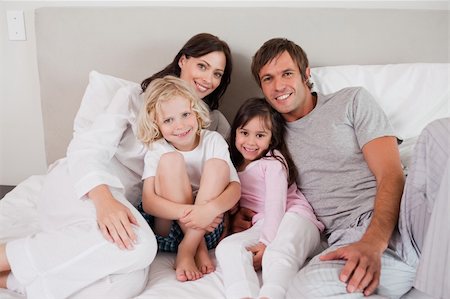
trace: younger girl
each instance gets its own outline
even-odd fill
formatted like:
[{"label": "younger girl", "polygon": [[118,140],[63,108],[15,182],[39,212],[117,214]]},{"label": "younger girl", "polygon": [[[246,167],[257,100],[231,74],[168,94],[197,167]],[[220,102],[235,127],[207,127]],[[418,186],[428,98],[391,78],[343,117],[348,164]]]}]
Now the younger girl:
[{"label": "younger girl", "polygon": [[[210,122],[208,108],[188,83],[171,75],[151,82],[145,94],[145,102],[138,119],[138,137],[149,149],[145,156],[145,163],[143,175],[144,181],[142,207],[145,212],[154,216],[154,221],[149,221],[156,235],[159,249],[165,251],[178,252],[175,265],[177,280],[182,281],[199,279],[202,275],[213,271],[214,267],[207,250],[216,247],[224,226],[220,225],[205,237],[206,229],[210,230],[215,219],[235,205],[239,198],[240,191],[238,176],[231,162],[227,144],[223,137],[218,132],[203,130]],[[223,193],[230,182],[238,186],[233,193]]]},{"label": "younger girl", "polygon": [[[241,196],[239,204],[256,212],[252,220],[253,225],[250,229],[227,237],[217,247],[216,256],[223,271],[227,298],[283,298],[290,281],[298,271],[308,256],[312,255],[320,243],[320,232],[324,227],[316,218],[310,205],[297,188],[295,181],[297,172],[284,141],[284,120],[263,98],[253,98],[246,101],[239,109],[231,126],[230,147],[231,158],[238,172],[241,183]],[[261,288],[255,271],[260,269],[262,265],[253,264],[253,257],[256,261],[262,254],[263,284]],[[299,232],[295,243],[286,242],[286,235]],[[290,230],[294,226],[303,228],[300,230]],[[301,252],[301,256],[294,256],[294,252]]]}]

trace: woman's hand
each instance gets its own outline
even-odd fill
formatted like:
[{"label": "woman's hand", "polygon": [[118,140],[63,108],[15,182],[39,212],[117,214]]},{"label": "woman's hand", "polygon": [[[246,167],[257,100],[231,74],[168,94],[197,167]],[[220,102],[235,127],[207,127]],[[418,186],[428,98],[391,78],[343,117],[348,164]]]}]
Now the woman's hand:
[{"label": "woman's hand", "polygon": [[132,224],[138,225],[137,221],[130,209],[121,203],[113,197],[108,187],[104,185],[100,185],[91,190],[88,195],[95,205],[98,225],[103,235],[108,241],[116,243],[119,248],[124,249],[132,249],[137,239],[136,235],[133,230]]}]

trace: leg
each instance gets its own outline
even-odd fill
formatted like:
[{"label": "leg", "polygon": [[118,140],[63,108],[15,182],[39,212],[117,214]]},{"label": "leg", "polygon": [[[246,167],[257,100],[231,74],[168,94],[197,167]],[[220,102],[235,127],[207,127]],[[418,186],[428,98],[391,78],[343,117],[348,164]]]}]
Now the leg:
[{"label": "leg", "polygon": [[[183,156],[176,152],[172,152],[163,155],[159,161],[155,178],[155,193],[174,202],[192,204],[193,202],[192,191]],[[155,233],[161,236],[166,236],[169,234],[172,221],[167,219],[155,218]],[[173,187],[177,185],[177,189]]]},{"label": "leg", "polygon": [[[176,152],[172,152],[162,156],[158,165],[155,188],[158,195],[178,203],[182,203],[193,204],[192,191],[184,159],[182,155]],[[178,251],[175,265],[176,271],[176,276],[179,281],[195,280],[200,278],[202,274],[196,265],[194,257],[201,239],[203,238],[204,232],[188,231],[181,223],[180,225],[185,235],[178,247]],[[168,234],[170,230],[172,220],[161,219],[155,218],[155,225],[157,233],[163,235],[162,233]],[[177,188],[172,187],[177,186]]]},{"label": "leg", "polygon": [[248,230],[238,233],[233,234],[223,239],[218,245],[215,251],[216,257],[220,268],[222,269],[226,298],[257,298],[259,290],[259,279],[253,267],[253,254],[245,248],[257,244],[259,239],[262,223],[262,221],[258,221]]},{"label": "leg", "polygon": [[286,291],[291,280],[303,265],[308,257],[310,257],[317,253],[320,243],[320,233],[317,227],[308,219],[295,213],[287,212],[283,218],[275,238],[267,247],[264,254],[262,264],[263,270],[263,285],[259,294],[260,299],[262,297],[274,299],[279,298],[285,298]]},{"label": "leg", "polygon": [[[292,281],[288,289],[286,298],[363,298],[364,296],[362,292],[347,293],[347,285],[339,280],[339,275],[345,263],[345,260],[320,261],[319,256],[327,252],[354,242],[360,239],[366,230],[371,220],[371,213],[365,213],[355,221],[356,225],[350,228],[338,230],[334,231],[328,238],[328,242],[332,244],[325,252],[316,256],[304,267],[297,274]],[[414,268],[404,263],[392,249],[387,249],[383,254],[381,258],[381,269],[380,284],[373,298],[399,298],[411,288],[415,273]]]},{"label": "leg", "polygon": [[[113,192],[114,197],[131,210],[141,226],[134,228],[139,240],[133,250],[121,250],[115,245],[104,239],[97,225],[95,209],[92,201],[78,198],[72,189],[71,181],[68,175],[65,164],[60,164],[49,173],[38,202],[38,209],[44,230],[31,237],[15,240],[6,244],[6,255],[14,275],[18,282],[26,288],[27,298],[65,298],[89,286],[93,286],[100,280],[115,274],[131,275],[148,267],[156,253],[156,244],[153,233],[137,210],[126,200],[122,193]],[[136,295],[140,290],[127,288],[122,290],[132,296]]]},{"label": "leg", "polygon": [[414,286],[420,290],[435,297],[444,298],[450,296],[450,292],[447,282],[450,276],[448,268],[443,261],[449,258],[449,249],[450,243],[448,231],[449,224],[448,215],[450,210],[448,196],[449,180],[448,173],[450,165],[449,156],[450,117],[431,122],[422,132],[416,144],[402,199],[399,224],[402,241],[401,253],[404,260],[413,266],[418,268],[416,279]]},{"label": "leg", "polygon": [[[311,299],[320,298],[346,298],[365,298],[362,292],[348,293],[346,289],[346,284],[340,281],[338,277],[345,262],[340,260],[323,262],[316,256],[296,275],[289,286],[286,298],[290,298],[294,299],[299,298]],[[385,252],[381,258],[382,270],[380,284],[375,295],[370,298],[399,298],[410,289],[414,275],[414,269],[399,260],[395,254]],[[336,247],[331,247],[325,251],[333,250]]]},{"label": "leg", "polygon": [[[209,159],[206,163],[204,167],[199,190],[196,199],[196,204],[203,204],[219,196],[225,189],[229,182],[229,167],[225,161],[218,159]],[[210,257],[204,240],[203,238],[198,248],[196,255],[196,263],[203,274],[211,273],[216,269]]]}]

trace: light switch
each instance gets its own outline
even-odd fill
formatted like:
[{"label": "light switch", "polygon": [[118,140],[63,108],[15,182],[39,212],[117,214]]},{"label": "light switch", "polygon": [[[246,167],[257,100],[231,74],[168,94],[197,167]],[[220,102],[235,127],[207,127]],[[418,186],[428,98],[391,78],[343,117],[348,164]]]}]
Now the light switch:
[{"label": "light switch", "polygon": [[25,26],[24,19],[24,15],[23,11],[7,11],[7,18],[8,28],[9,40],[13,40],[22,41],[26,40]]}]

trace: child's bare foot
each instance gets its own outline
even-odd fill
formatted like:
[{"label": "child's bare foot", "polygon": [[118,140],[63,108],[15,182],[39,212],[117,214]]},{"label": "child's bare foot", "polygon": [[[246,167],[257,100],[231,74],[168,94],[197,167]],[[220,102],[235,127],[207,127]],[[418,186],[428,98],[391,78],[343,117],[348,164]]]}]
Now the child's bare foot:
[{"label": "child's bare foot", "polygon": [[199,245],[195,257],[195,261],[198,268],[203,274],[208,274],[214,271],[215,271],[215,266],[209,255],[206,245],[204,241],[202,241]]},{"label": "child's bare foot", "polygon": [[180,242],[180,244],[176,258],[175,267],[177,281],[178,280],[182,282],[196,280],[202,277],[203,275],[199,270],[196,265],[194,259],[193,254],[191,254],[190,250],[183,250]]}]

